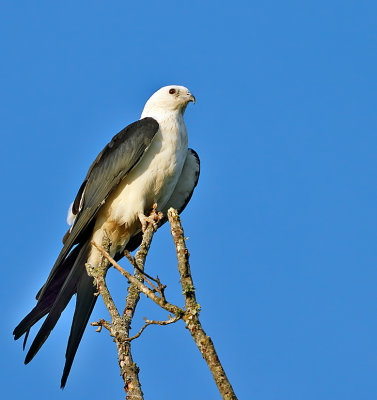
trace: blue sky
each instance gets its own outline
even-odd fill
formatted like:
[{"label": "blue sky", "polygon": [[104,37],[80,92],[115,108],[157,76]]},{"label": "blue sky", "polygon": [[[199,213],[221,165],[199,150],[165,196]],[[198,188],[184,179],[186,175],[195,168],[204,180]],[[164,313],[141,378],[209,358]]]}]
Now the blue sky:
[{"label": "blue sky", "polygon": [[[200,154],[202,170],[198,188],[182,218],[191,254],[191,264],[204,327],[213,340],[238,397],[262,400],[373,399],[377,398],[376,183],[377,4],[371,1],[275,1],[254,2],[237,0],[230,2],[147,2],[131,5],[126,2],[74,1],[2,2],[0,21],[1,62],[0,67],[1,168],[2,174],[2,279],[1,376],[3,398],[78,399],[123,397],[114,344],[105,332],[98,334],[89,326],[77,354],[66,389],[58,389],[74,304],[70,304],[40,353],[26,368],[23,364],[22,342],[13,342],[11,332],[20,319],[33,307],[35,294],[44,281],[61,247],[61,239],[66,229],[66,211],[95,156],[117,131],[139,118],[144,103],[155,90],[167,84],[185,84],[195,95],[198,103],[185,111],[190,145]],[[204,362],[182,323],[166,327],[150,327],[134,345],[134,357],[141,370],[142,385],[146,399],[189,399],[212,400],[220,397]],[[168,227],[162,228],[153,241],[147,269],[168,284],[167,299],[181,304],[174,250]],[[135,331],[143,324],[142,318],[166,318],[166,314],[143,298],[134,321]],[[125,281],[113,271],[108,277],[119,306],[124,299]],[[100,301],[90,320],[108,316]]]}]

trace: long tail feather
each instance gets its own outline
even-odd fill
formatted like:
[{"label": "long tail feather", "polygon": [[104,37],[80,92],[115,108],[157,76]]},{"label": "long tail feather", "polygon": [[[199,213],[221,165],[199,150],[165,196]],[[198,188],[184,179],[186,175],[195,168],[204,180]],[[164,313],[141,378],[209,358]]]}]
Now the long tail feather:
[{"label": "long tail feather", "polygon": [[96,290],[94,284],[93,278],[88,276],[85,270],[84,270],[77,289],[77,294],[76,305],[69,339],[66,352],[66,360],[61,381],[61,389],[65,386],[73,361],[80,342],[95,304],[97,297],[95,294]]},{"label": "long tail feather", "polygon": [[23,347],[25,348],[26,342],[30,328],[50,311],[58,295],[60,290],[73,266],[74,263],[81,248],[81,246],[77,246],[70,254],[64,262],[59,272],[49,284],[42,297],[40,297],[41,289],[36,296],[38,300],[37,304],[31,311],[19,324],[13,331],[14,337],[15,340],[19,339],[25,332],[26,334]]},{"label": "long tail feather", "polygon": [[[25,358],[25,364],[31,361],[46,340],[59,319],[61,314],[66,307],[73,295],[77,289],[77,285],[82,275],[83,269],[85,272],[85,263],[87,259],[88,251],[90,246],[88,241],[81,248],[71,269],[60,290],[51,308],[50,309],[47,317],[36,336]],[[43,292],[43,298],[47,290],[47,287]]]}]

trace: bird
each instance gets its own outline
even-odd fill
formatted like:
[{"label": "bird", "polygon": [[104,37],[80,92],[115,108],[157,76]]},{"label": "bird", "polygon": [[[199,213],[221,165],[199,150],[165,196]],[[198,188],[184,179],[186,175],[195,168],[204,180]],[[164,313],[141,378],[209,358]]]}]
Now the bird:
[{"label": "bird", "polygon": [[148,222],[156,223],[149,215],[153,209],[164,215],[160,224],[165,223],[167,210],[172,207],[181,213],[189,201],[198,182],[200,171],[200,161],[197,153],[188,147],[188,136],[183,117],[187,106],[191,102],[195,104],[195,98],[185,86],[169,85],[159,89],[147,100],[139,120],[132,123],[115,135],[99,154],[92,164],[68,212],[67,220],[70,226],[63,239],[63,246],[45,283],[36,295],[37,304],[15,328],[13,333],[15,341],[24,335],[24,350],[31,327],[47,314],[25,357],[25,365],[32,360],[46,340],[72,297],[76,294],[76,303],[65,356],[65,363],[61,381],[61,388],[65,387],[78,347],[97,299],[93,278],[87,274],[85,264],[98,265],[100,253],[90,242],[101,244],[105,236],[112,242],[108,253],[117,261],[123,257],[125,250],[132,251],[139,246]]}]

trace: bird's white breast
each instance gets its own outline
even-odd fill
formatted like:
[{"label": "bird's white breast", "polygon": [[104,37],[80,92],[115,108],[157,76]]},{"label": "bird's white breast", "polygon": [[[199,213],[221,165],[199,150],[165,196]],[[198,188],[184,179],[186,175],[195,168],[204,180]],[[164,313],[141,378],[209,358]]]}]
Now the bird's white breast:
[{"label": "bird's white breast", "polygon": [[126,177],[106,202],[105,208],[107,212],[106,219],[115,222],[120,225],[130,226],[135,224],[138,219],[138,214],[148,212],[152,207],[154,203],[157,203],[157,209],[161,210],[169,199],[176,185],[181,173],[187,154],[187,131],[183,121],[182,114],[169,113],[171,115],[153,116],[159,123],[159,130],[156,134],[150,146],[143,156],[140,162]]}]

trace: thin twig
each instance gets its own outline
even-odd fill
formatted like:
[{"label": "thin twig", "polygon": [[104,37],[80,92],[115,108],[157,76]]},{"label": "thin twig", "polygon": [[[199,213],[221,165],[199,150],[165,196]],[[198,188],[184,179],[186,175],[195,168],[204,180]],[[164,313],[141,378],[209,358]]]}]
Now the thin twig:
[{"label": "thin twig", "polygon": [[135,260],[127,249],[125,251],[124,249],[124,254],[129,261],[134,267],[135,268],[137,268],[137,265]]},{"label": "thin twig", "polygon": [[[124,254],[129,261],[133,266],[139,272],[143,275],[145,280],[152,286],[154,290],[160,294],[163,299],[165,298],[164,291],[167,285],[163,285],[160,280],[158,276],[155,278],[146,273],[144,270],[140,269],[138,265],[136,263],[135,258],[132,257],[128,250],[124,250]],[[158,287],[157,287],[150,281],[155,281],[153,282],[157,283]]]},{"label": "thin twig", "polygon": [[[158,276],[154,278],[145,272],[144,270],[140,269],[133,258],[126,255],[126,256],[131,263],[134,267],[143,277],[146,282],[153,288],[154,292],[156,292],[160,294],[161,298],[165,303],[166,301],[165,294],[164,292],[167,286],[161,283],[161,282]],[[152,282],[152,281],[156,282],[158,286],[156,287]],[[130,255],[128,251],[127,250],[128,255]],[[126,254],[126,250],[124,253]]]},{"label": "thin twig", "polygon": [[160,281],[158,278],[154,278],[148,274],[143,270],[139,268],[139,267],[136,263],[134,256],[133,258],[132,256],[128,250],[126,250],[125,249],[124,254],[129,261],[133,266],[136,269],[146,277],[153,281],[157,283],[161,282]]},{"label": "thin twig", "polygon": [[[137,271],[150,286],[152,286],[152,287],[155,292],[159,292],[159,289],[150,281],[155,279],[151,277],[138,267],[135,262],[134,266],[136,271],[135,272]],[[134,275],[135,277],[135,274]]]},{"label": "thin twig", "polygon": [[101,332],[102,326],[110,332],[111,332],[111,326],[110,322],[103,320],[105,319],[100,319],[100,320],[96,322],[92,322],[91,325],[92,326],[96,326],[99,328],[95,330],[97,331],[95,332]]},{"label": "thin twig", "polygon": [[146,322],[144,326],[141,328],[137,334],[127,340],[131,341],[139,337],[146,328],[147,326],[152,325],[159,325],[163,326],[171,324],[176,322],[182,318],[181,316],[171,317],[169,314],[169,320],[165,321],[147,320],[149,319],[144,318],[145,322]]}]

